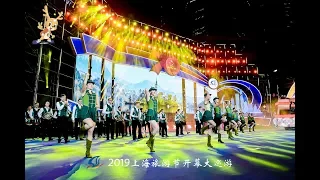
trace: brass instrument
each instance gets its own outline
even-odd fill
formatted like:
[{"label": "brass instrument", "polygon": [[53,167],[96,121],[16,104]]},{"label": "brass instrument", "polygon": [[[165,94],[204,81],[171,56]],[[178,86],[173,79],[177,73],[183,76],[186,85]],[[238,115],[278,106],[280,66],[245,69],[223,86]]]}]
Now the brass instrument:
[{"label": "brass instrument", "polygon": [[120,122],[125,120],[124,119],[122,115],[120,114],[122,113],[119,114],[115,116],[116,122]]},{"label": "brass instrument", "polygon": [[47,112],[45,113],[44,113],[42,118],[47,120],[51,120],[53,116],[51,112]]}]

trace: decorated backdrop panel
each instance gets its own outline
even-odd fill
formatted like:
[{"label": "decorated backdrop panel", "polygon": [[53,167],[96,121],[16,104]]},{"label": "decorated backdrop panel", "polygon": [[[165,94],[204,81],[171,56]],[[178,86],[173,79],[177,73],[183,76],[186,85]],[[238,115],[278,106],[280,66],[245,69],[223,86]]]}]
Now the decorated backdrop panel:
[{"label": "decorated backdrop panel", "polygon": [[197,83],[196,86],[197,91],[196,89],[197,95],[197,102],[199,108],[199,105],[203,105],[204,99],[204,86],[201,86],[203,85]]},{"label": "decorated backdrop panel", "polygon": [[83,80],[84,82],[85,75],[88,71],[89,59],[89,55],[77,55],[76,58],[75,76],[74,81],[74,87],[73,100],[77,102],[77,101],[81,96],[81,91],[83,84]]},{"label": "decorated backdrop panel", "polygon": [[112,93],[112,63],[110,61],[106,60],[104,62],[104,92],[103,90],[104,94],[103,96],[104,104],[108,103],[107,102],[107,98],[110,97],[111,97]]},{"label": "decorated backdrop panel", "polygon": [[190,80],[185,80],[185,84],[186,100],[186,113],[189,114],[194,114],[195,110],[193,109],[195,108],[194,105],[194,82]]},{"label": "decorated backdrop panel", "polygon": [[94,90],[96,93],[99,99],[100,99],[101,95],[101,78],[102,62],[102,58],[96,56],[92,56],[91,65],[91,80],[93,80],[95,84],[94,85]]},{"label": "decorated backdrop panel", "polygon": [[158,96],[159,104],[159,109],[163,108],[165,112],[175,112],[178,108],[182,107],[182,83],[181,78],[177,77],[170,76],[164,73],[157,74],[149,71],[151,70],[147,68],[138,67],[127,65],[119,64],[115,64],[115,83],[116,85],[114,90],[115,106],[121,106],[125,110],[130,108],[136,100],[140,100],[145,106],[146,109],[146,104],[145,99],[143,94],[145,89],[149,89],[151,86],[155,86],[157,80]]}]

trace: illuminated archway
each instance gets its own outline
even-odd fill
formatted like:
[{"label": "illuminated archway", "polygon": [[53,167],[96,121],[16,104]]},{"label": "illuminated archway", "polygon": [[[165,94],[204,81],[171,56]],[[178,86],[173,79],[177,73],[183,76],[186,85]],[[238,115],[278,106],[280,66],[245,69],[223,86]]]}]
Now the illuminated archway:
[{"label": "illuminated archway", "polygon": [[257,87],[250,83],[246,81],[241,80],[237,80],[233,79],[235,80],[227,80],[220,82],[220,86],[222,86],[228,84],[237,84],[243,86],[249,90],[252,96],[252,100],[250,104],[258,109],[260,109],[262,102],[262,96],[260,92]]},{"label": "illuminated archway", "polygon": [[232,89],[236,91],[241,95],[239,96],[242,96],[245,102],[248,102],[249,100],[247,96],[242,89],[239,88],[235,86],[224,86],[220,88],[217,90],[217,93],[221,91],[221,90],[228,89]]}]

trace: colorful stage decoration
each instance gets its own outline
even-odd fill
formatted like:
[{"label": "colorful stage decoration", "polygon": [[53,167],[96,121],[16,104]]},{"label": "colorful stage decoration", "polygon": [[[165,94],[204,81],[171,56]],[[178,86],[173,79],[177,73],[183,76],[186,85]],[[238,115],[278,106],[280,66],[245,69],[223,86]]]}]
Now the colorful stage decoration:
[{"label": "colorful stage decoration", "polygon": [[[220,102],[231,101],[232,106],[240,110],[245,113],[254,113],[254,116],[258,117],[263,115],[260,109],[262,102],[262,97],[260,92],[257,87],[247,81],[234,79],[229,80],[225,80],[220,82],[213,78],[208,81],[208,85],[205,87],[205,91],[211,94],[211,98],[214,99],[213,98],[218,96],[220,100]],[[249,101],[248,95],[245,93],[249,91],[250,93],[251,101]],[[201,101],[199,105],[203,105],[203,101],[202,103]],[[234,92],[230,93],[230,90]],[[227,94],[230,97],[226,97]],[[224,107],[222,108],[224,112]],[[221,92],[223,93],[218,93]],[[223,105],[224,106],[224,102]]]},{"label": "colorful stage decoration", "polygon": [[175,76],[179,73],[180,69],[180,65],[177,59],[176,58],[165,55],[161,55],[159,58],[160,62],[159,62],[152,67],[151,71],[157,72],[155,73],[158,74],[160,73],[162,69],[164,69],[168,75]]},{"label": "colorful stage decoration", "polygon": [[51,18],[48,11],[48,7],[49,6],[45,5],[43,11],[46,14],[43,14],[44,18],[45,16],[44,23],[40,22],[38,22],[38,24],[37,28],[41,30],[40,35],[41,36],[40,39],[37,40],[33,43],[36,44],[37,44],[45,40],[49,43],[53,43],[52,39],[55,37],[52,33],[52,32],[56,30],[58,26],[58,20],[63,20],[63,12],[58,12],[58,16],[55,18]]},{"label": "colorful stage decoration", "polygon": [[[119,15],[115,12],[105,3],[96,1],[80,0],[73,3],[73,9],[69,9],[65,16],[65,19],[71,22],[71,26],[76,25],[81,31],[94,37],[109,45],[119,51],[126,52],[127,50],[125,47],[129,45],[144,52],[148,52],[157,56],[161,54],[166,54],[176,58],[179,62],[183,62],[187,64],[191,64],[195,61],[200,61],[204,62],[204,59],[197,58],[196,54],[212,54],[219,51],[210,46],[205,45],[202,43],[194,41],[191,39],[167,32],[166,31],[135,20],[129,19]],[[150,58],[154,60],[154,57]]]},{"label": "colorful stage decoration", "polygon": [[[85,72],[92,73],[93,68],[92,59],[102,59],[101,66],[101,76],[104,77],[104,83],[110,84],[105,87],[101,88],[103,90],[109,88],[112,77],[114,77],[113,81],[114,85],[113,94],[115,107],[121,106],[123,111],[127,111],[133,106],[135,101],[138,100],[142,102],[142,106],[147,109],[143,91],[153,86],[157,86],[158,92],[158,107],[168,114],[169,122],[169,131],[174,131],[174,114],[177,109],[186,106],[188,118],[190,122],[188,127],[193,128],[194,121],[193,116],[195,105],[197,99],[203,101],[203,89],[208,83],[208,78],[193,67],[185,63],[180,63],[174,57],[163,55],[156,59],[152,59],[125,52],[120,52],[110,46],[95,38],[86,34],[82,34],[80,38],[76,37],[70,37],[71,44],[76,56],[75,90],[74,94],[78,97],[83,76]],[[160,67],[155,74],[151,69],[158,64],[160,64]],[[202,89],[197,92],[197,98],[193,98],[195,93],[194,88],[198,89]],[[115,60],[114,56],[121,56],[122,61]],[[184,83],[186,88],[185,95],[183,89]],[[105,97],[103,93],[101,97]],[[182,102],[186,102],[185,106]],[[97,67],[99,65],[93,65]],[[185,101],[182,99],[188,99]],[[75,97],[73,100],[76,101]]]}]

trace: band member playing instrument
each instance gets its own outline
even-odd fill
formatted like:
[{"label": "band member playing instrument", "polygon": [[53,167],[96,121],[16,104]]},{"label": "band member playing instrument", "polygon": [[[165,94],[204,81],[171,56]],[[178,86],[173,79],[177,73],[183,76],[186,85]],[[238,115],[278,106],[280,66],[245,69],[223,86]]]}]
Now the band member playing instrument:
[{"label": "band member playing instrument", "polygon": [[39,104],[40,103],[36,102],[31,110],[30,115],[32,117],[31,119],[31,123],[33,127],[34,131],[33,129],[34,134],[33,132],[33,137],[37,138],[40,132],[39,129],[41,128],[39,127],[40,121],[40,117],[38,117],[38,113],[40,109]]},{"label": "band member playing instrument", "polygon": [[128,128],[129,130],[129,134],[131,137],[131,127],[132,123],[130,119],[130,112],[131,111],[127,110],[124,116],[125,124],[125,136],[128,136]]},{"label": "band member playing instrument", "polygon": [[179,128],[180,130],[180,135],[183,135],[183,129],[181,120],[182,118],[181,111],[179,108],[176,112],[175,118],[176,132],[176,136],[179,136]]},{"label": "band member playing instrument", "polygon": [[[83,104],[82,103],[82,99],[79,99],[77,104],[73,107],[72,114],[72,120],[74,123],[74,127],[75,139],[78,140],[79,138],[80,130],[81,125],[82,127],[82,120],[80,118],[80,112],[82,108]],[[83,140],[83,135],[81,136],[80,134],[80,140]]]},{"label": "band member playing instrument", "polygon": [[102,113],[105,114],[106,118],[106,126],[107,140],[109,140],[109,133],[111,133],[111,139],[114,140],[114,136],[115,120],[113,118],[113,102],[111,97],[109,97],[108,100],[107,104],[105,105],[103,110]]},{"label": "band member playing instrument", "polygon": [[239,116],[240,114],[240,124],[241,122],[240,128],[240,130],[243,134],[244,132],[244,128],[246,125],[245,121],[244,114],[243,112],[240,112]]},{"label": "band member playing instrument", "polygon": [[[140,109],[140,103],[141,102],[137,101],[136,100],[135,105],[132,109],[131,107],[130,115],[130,119],[132,122],[132,128],[133,140],[136,141],[137,141],[137,134],[136,136],[137,126],[139,131],[138,134],[139,136],[141,133],[141,125],[139,119],[141,113],[139,107]],[[138,137],[139,139],[142,137]]]},{"label": "band member playing instrument", "polygon": [[161,134],[163,138],[165,136],[168,137],[167,132],[167,120],[166,115],[163,110],[164,109],[161,109],[158,116],[159,116],[159,124],[161,128]]},{"label": "band member playing instrument", "polygon": [[45,102],[45,106],[39,110],[38,115],[38,117],[41,117],[41,121],[42,137],[42,141],[44,141],[47,133],[50,142],[52,139],[53,141],[52,136],[52,123],[51,121],[53,116],[53,112],[51,108],[50,107],[50,103],[51,102],[47,101]]},{"label": "band member playing instrument", "polygon": [[[151,135],[150,136],[146,144],[150,148],[150,152],[155,152],[154,149],[154,138],[159,129],[158,123],[157,122],[158,102],[156,98],[157,89],[153,87],[151,87],[148,92],[147,88],[145,91],[147,105],[148,109],[146,117],[146,121],[148,121],[152,129]],[[149,130],[150,132],[150,129]]]},{"label": "band member playing instrument", "polygon": [[[186,123],[186,118],[183,111],[181,109],[181,114],[180,112],[181,118],[181,122],[183,129],[185,129],[187,132],[188,135],[190,133],[187,128]],[[183,133],[182,135],[184,135]]]},{"label": "band member playing instrument", "polygon": [[40,117],[38,117],[38,113],[40,109],[39,104],[37,101],[34,105],[34,107],[32,109],[30,114],[32,115],[33,119],[33,123],[36,124],[40,124]]},{"label": "band member playing instrument", "polygon": [[32,114],[32,106],[28,106],[27,111],[25,113],[25,139],[31,137],[34,141],[34,134],[35,128],[32,123],[32,117],[33,119],[31,112]]},{"label": "band member playing instrument", "polygon": [[88,132],[87,136],[86,145],[86,151],[85,155],[88,159],[92,157],[90,153],[93,136],[93,132],[96,125],[95,121],[96,119],[96,114],[97,108],[101,107],[100,106],[98,97],[94,91],[93,93],[94,83],[92,80],[87,80],[89,79],[89,75],[87,72],[82,89],[82,96],[83,106],[80,112],[80,117],[83,121],[84,125],[84,129]]},{"label": "band member playing instrument", "polygon": [[65,94],[62,94],[60,98],[60,102],[58,102],[56,103],[56,107],[58,111],[57,127],[58,139],[58,143],[62,142],[61,141],[61,135],[62,133],[66,144],[68,141],[69,143],[68,138],[68,110],[70,110],[71,111],[67,101],[66,96]]},{"label": "band member playing instrument", "polygon": [[213,148],[212,144],[211,143],[211,137],[213,133],[212,127],[213,129],[216,125],[216,124],[213,119],[214,119],[212,115],[213,108],[214,108],[212,103],[210,102],[210,98],[211,94],[205,93],[204,96],[204,105],[205,111],[202,118],[202,121],[205,123],[201,130],[201,133],[202,135],[207,128],[209,132],[208,135],[207,146]]},{"label": "band member playing instrument", "polygon": [[114,114],[114,118],[116,121],[116,137],[117,139],[119,135],[120,137],[120,132],[123,138],[124,136],[124,127],[123,123],[124,119],[122,115],[121,109],[121,105],[120,107],[119,105],[115,113]]},{"label": "band member playing instrument", "polygon": [[236,123],[236,127],[234,129],[236,137],[237,135],[238,137],[238,126],[242,125],[241,124],[239,120],[239,116],[238,112],[234,107],[233,110],[233,121],[231,122]]},{"label": "band member playing instrument", "polygon": [[248,116],[248,122],[249,128],[249,132],[251,132],[251,127],[254,132],[254,128],[256,124],[252,113],[249,113]]},{"label": "band member playing instrument", "polygon": [[203,115],[201,111],[202,111],[202,107],[200,106],[199,106],[194,116],[195,121],[196,125],[196,133],[200,133],[198,134],[201,135],[201,120]]}]

